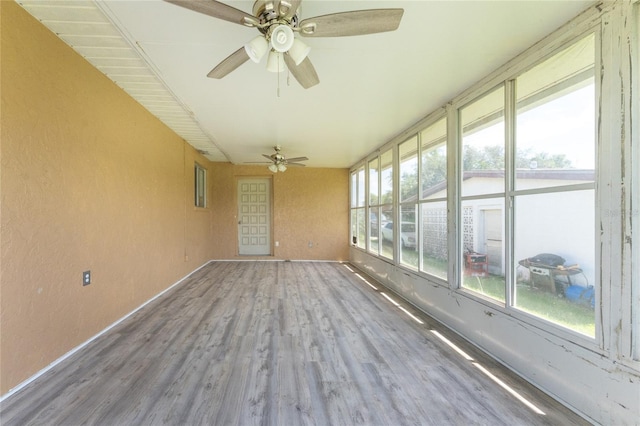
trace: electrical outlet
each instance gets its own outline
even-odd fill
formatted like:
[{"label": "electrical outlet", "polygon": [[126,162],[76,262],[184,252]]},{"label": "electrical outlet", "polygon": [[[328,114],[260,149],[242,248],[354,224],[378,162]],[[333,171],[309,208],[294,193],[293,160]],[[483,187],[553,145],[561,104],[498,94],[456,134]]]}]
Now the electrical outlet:
[{"label": "electrical outlet", "polygon": [[84,271],[83,274],[83,286],[85,286],[91,284],[91,271]]}]

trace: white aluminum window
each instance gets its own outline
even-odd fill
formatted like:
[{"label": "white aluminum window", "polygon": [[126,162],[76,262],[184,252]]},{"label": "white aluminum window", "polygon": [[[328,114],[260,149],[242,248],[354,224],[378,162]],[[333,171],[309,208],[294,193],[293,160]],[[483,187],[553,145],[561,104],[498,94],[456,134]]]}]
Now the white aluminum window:
[{"label": "white aluminum window", "polygon": [[534,315],[591,337],[595,337],[596,260],[595,223],[596,134],[595,35],[590,34],[515,78],[515,123],[513,159],[513,191],[509,192],[513,210],[513,306]]}]

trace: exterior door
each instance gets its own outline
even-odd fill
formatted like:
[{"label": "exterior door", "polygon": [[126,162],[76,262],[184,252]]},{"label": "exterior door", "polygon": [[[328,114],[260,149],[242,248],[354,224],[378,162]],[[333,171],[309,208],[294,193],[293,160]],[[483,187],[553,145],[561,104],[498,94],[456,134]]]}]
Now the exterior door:
[{"label": "exterior door", "polygon": [[239,255],[271,255],[271,179],[267,178],[244,178],[238,180],[238,229]]},{"label": "exterior door", "polygon": [[502,210],[496,209],[491,210],[483,210],[484,222],[484,253],[488,254],[489,271],[491,274],[500,275],[504,274],[503,263],[503,241],[502,232],[504,219],[503,218]]}]

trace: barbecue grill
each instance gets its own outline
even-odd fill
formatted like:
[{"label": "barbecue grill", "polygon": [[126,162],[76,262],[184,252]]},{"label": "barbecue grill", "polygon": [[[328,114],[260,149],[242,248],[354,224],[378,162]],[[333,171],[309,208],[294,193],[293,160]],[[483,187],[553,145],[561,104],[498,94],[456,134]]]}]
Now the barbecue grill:
[{"label": "barbecue grill", "polygon": [[543,253],[529,258],[518,261],[520,265],[530,270],[530,282],[532,287],[536,287],[550,292],[554,292],[562,297],[566,296],[566,291],[567,287],[574,285],[573,278],[579,274],[585,275],[582,270],[577,264],[571,265],[565,265],[565,259],[558,255],[546,253]]}]

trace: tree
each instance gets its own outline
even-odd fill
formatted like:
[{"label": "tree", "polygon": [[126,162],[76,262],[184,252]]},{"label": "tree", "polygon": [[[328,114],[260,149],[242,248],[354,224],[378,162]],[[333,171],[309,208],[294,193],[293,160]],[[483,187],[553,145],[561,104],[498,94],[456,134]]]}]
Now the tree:
[{"label": "tree", "polygon": [[[463,155],[463,170],[500,170],[504,169],[504,161],[505,155],[503,146],[495,145],[493,146],[486,146],[481,149],[471,146],[466,146]],[[532,148],[516,151],[515,168],[531,168],[533,163],[537,168],[560,169],[571,168],[571,161],[563,154],[551,154],[544,152],[534,152]]]},{"label": "tree", "polygon": [[560,169],[571,168],[571,160],[567,159],[565,154],[556,154],[552,155],[545,152],[533,153],[533,148],[528,148],[524,150],[518,150],[516,160],[516,168],[531,168],[535,163],[535,167],[539,168],[556,169]]},{"label": "tree", "polygon": [[481,149],[473,146],[465,146],[463,150],[463,170],[467,171],[472,170],[499,170],[504,169],[504,148],[498,145],[493,146],[486,146]]},{"label": "tree", "polygon": [[400,178],[400,199],[405,200],[417,194],[418,182],[417,170],[417,166],[413,166],[412,170],[404,172]]},{"label": "tree", "polygon": [[422,188],[425,189],[433,187],[446,180],[447,172],[447,161],[444,149],[436,149],[434,150],[430,150],[422,154]]},{"label": "tree", "polygon": [[[505,158],[504,147],[497,145],[480,148],[466,145],[463,154],[463,170],[504,170]],[[445,149],[435,149],[422,153],[422,160],[421,179],[422,189],[426,190],[446,181],[447,173],[447,161]],[[537,168],[558,169],[571,168],[571,161],[563,154],[551,154],[544,152],[534,152],[532,148],[516,151],[515,167],[530,169],[534,163]],[[418,181],[417,165],[404,171],[400,177],[400,199],[404,200],[417,193]],[[383,199],[382,203],[391,203],[390,197]],[[387,177],[390,183],[391,175]]]},{"label": "tree", "polygon": [[[472,146],[466,146],[463,153],[462,162],[464,170],[505,170],[505,159],[504,146],[495,145],[479,148]],[[423,191],[433,187],[447,180],[447,160],[446,151],[442,149],[430,150],[422,154],[422,172],[421,179]],[[566,169],[571,167],[571,162],[565,154],[550,154],[546,152],[534,152],[532,148],[516,151],[515,167],[519,169],[529,169],[534,163],[537,168],[554,169]],[[400,191],[401,199],[405,199],[412,194],[416,194],[418,183],[418,173],[417,167],[412,170],[404,172],[400,178]]]}]

